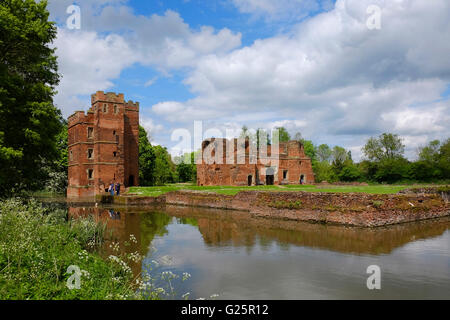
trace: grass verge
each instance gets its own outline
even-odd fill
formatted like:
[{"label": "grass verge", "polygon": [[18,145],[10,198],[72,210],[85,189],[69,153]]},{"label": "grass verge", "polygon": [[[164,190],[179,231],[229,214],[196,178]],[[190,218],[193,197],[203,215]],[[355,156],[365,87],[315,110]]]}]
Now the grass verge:
[{"label": "grass verge", "polygon": [[234,195],[242,191],[260,190],[261,191],[276,191],[283,192],[294,191],[317,192],[350,193],[386,194],[394,194],[406,188],[410,188],[412,186],[398,185],[380,185],[358,186],[326,186],[304,185],[267,186],[236,187],[234,186],[199,186],[183,184],[173,184],[173,185],[149,187],[133,187],[127,192],[130,194],[135,194],[144,196],[155,197],[169,192],[181,190],[192,190],[208,192],[214,192],[220,194]]},{"label": "grass verge", "polygon": [[[0,201],[0,300],[19,299],[47,300],[54,299],[140,299],[144,297],[137,293],[140,285],[139,280],[135,278],[127,264],[129,259],[136,259],[136,255],[130,257],[124,256],[111,256],[107,259],[103,259],[97,252],[103,240],[104,226],[88,218],[82,218],[74,220],[67,220],[67,211],[60,209],[47,209],[34,200],[25,201],[20,199]],[[79,267],[80,288],[70,290],[67,285],[67,280],[73,275],[67,271],[69,266],[75,266]],[[157,298],[156,294],[146,291],[146,298]]]}]

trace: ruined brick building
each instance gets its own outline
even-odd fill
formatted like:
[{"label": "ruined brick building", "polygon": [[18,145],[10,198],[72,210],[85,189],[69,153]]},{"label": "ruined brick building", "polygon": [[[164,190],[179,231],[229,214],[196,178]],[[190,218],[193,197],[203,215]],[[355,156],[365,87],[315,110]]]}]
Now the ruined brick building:
[{"label": "ruined brick building", "polygon": [[67,196],[71,198],[78,197],[91,197],[105,192],[111,182],[120,183],[122,187],[126,187],[138,185],[139,173],[138,163],[139,153],[139,103],[125,102],[123,94],[107,93],[99,91],[91,96],[91,107],[86,114],[82,111],[78,111],[68,118],[68,153],[69,160]]},{"label": "ruined brick building", "polygon": [[[276,185],[289,184],[301,184],[314,183],[314,175],[312,167],[311,159],[305,155],[304,148],[300,142],[294,141],[280,143],[277,149],[271,146],[267,146],[267,157],[264,157],[264,153],[256,152],[252,152],[248,139],[242,147],[243,152],[239,152],[238,143],[237,139],[230,140],[213,138],[204,141],[202,144],[202,154],[207,156],[197,161],[197,185],[202,186],[227,185],[232,186]],[[223,152],[216,152],[222,148]],[[231,151],[227,155],[227,149]],[[211,160],[207,159],[210,155]]]}]

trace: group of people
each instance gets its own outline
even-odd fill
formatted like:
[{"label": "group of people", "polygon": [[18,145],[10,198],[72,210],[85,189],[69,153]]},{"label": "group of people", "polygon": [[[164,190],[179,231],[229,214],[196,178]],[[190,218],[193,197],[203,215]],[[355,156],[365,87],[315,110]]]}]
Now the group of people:
[{"label": "group of people", "polygon": [[120,187],[121,187],[120,183],[117,183],[111,182],[110,187],[109,185],[108,192],[109,192],[111,196],[118,195],[120,195]]}]

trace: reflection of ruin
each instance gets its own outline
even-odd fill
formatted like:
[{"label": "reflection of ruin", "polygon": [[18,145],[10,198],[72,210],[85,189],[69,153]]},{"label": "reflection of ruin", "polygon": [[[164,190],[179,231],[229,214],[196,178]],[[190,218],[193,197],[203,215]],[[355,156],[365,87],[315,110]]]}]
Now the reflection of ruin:
[{"label": "reflection of ruin", "polygon": [[[95,218],[106,223],[107,227],[107,234],[111,233],[114,239],[122,243],[129,240],[129,235],[134,233],[139,244],[122,248],[128,252],[133,252],[137,250],[146,255],[153,240],[157,235],[161,237],[168,233],[167,226],[172,222],[172,217],[176,217],[180,223],[187,224],[197,227],[207,245],[212,246],[242,246],[251,249],[258,245],[263,249],[268,248],[275,243],[280,247],[287,248],[291,245],[323,249],[345,253],[368,254],[387,254],[400,247],[410,242],[442,235],[450,226],[450,217],[372,229],[316,224],[301,222],[256,218],[245,212],[174,206],[165,206],[165,208],[114,208],[114,212],[120,211],[120,219],[113,219],[109,208],[69,208],[69,215],[73,217],[84,215],[91,215]],[[140,265],[134,265],[133,272],[140,272]],[[111,254],[109,247],[105,246],[106,254]]]},{"label": "reflection of ruin", "polygon": [[395,249],[413,241],[442,235],[450,226],[450,217],[373,229],[336,226],[270,219],[255,218],[247,213],[241,212],[215,210],[184,207],[166,206],[166,212],[177,217],[188,217],[197,219],[199,229],[206,244],[213,246],[246,246],[250,248],[259,243],[263,249],[268,247],[275,242],[282,246],[292,245],[323,249],[345,253],[370,254],[388,254]]}]

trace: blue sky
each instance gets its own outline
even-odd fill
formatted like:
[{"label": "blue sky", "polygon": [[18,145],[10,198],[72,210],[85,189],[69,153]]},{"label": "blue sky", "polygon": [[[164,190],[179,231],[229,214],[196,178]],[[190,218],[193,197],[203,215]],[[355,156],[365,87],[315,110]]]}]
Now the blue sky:
[{"label": "blue sky", "polygon": [[[177,0],[166,1],[118,0],[80,0],[74,3],[81,8],[81,29],[69,30],[66,23],[68,6],[73,2],[69,0],[50,0],[49,7],[51,18],[58,22],[58,38],[55,42],[62,78],[55,101],[66,117],[76,110],[88,110],[90,94],[98,90],[121,92],[130,100],[139,101],[141,106],[141,124],[147,129],[153,143],[167,146],[172,154],[180,153],[178,141],[172,141],[171,135],[178,127],[192,132],[195,121],[202,121],[204,129],[216,128],[225,135],[225,129],[235,135],[244,124],[255,129],[260,127],[269,130],[278,126],[285,126],[293,136],[297,131],[317,144],[341,145],[350,150],[357,160],[361,155],[361,147],[369,137],[386,132],[396,133],[403,137],[408,157],[414,159],[418,147],[433,139],[447,139],[450,135],[450,60],[450,5],[448,1],[402,0],[395,1],[379,0]],[[366,25],[373,16],[367,10],[374,3],[380,10],[380,28],[373,30]]]}]

